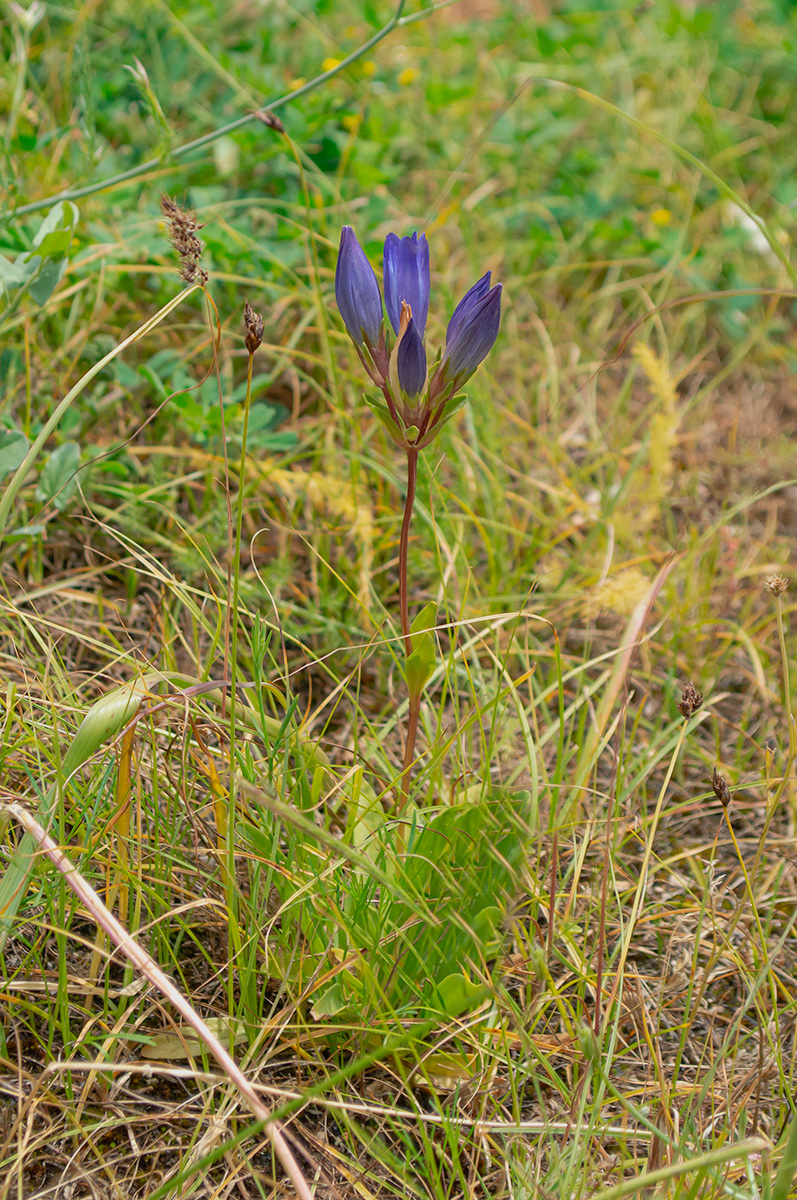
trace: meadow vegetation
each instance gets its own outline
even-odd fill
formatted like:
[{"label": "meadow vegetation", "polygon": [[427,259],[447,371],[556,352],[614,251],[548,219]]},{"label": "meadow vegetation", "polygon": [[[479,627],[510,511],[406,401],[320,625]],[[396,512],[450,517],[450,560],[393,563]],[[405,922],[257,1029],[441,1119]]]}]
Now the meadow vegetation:
[{"label": "meadow vegetation", "polygon": [[[664,1197],[787,1200],[797,1165],[797,753],[792,660],[797,273],[790,260],[797,189],[797,11],[785,0],[464,0],[437,7],[372,0],[23,3],[0,4],[0,384],[0,1200],[266,1196],[474,1198]],[[387,233],[426,233],[433,273],[427,344],[440,345],[453,306],[486,271],[503,284],[501,332],[457,412],[421,454],[407,556],[409,615],[423,667],[407,670],[398,573],[408,460],[362,394],[370,386],[335,304],[335,261],[346,224],[376,265]],[[420,697],[414,753],[404,760],[411,697]]]}]

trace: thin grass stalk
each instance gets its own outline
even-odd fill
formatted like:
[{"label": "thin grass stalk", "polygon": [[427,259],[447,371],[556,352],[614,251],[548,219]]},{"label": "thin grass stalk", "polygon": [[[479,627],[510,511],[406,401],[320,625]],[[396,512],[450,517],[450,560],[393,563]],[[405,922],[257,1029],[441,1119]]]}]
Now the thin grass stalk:
[{"label": "thin grass stalk", "polygon": [[0,543],[4,535],[11,509],[40,450],[73,402],[96,376],[124,350],[148,334],[185,299],[199,288],[201,284],[192,284],[173,297],[168,303],[98,361],[83,375],[60,402],[29,448],[23,461],[6,485],[0,500]]},{"label": "thin grass stalk", "polygon": [[115,821],[117,853],[116,876],[108,906],[113,907],[113,900],[118,892],[120,919],[126,920],[128,916],[131,812],[131,760],[136,728],[135,724],[127,728],[122,738],[119,767],[117,775],[116,790],[117,809],[118,815]]},{"label": "thin grass stalk", "polygon": [[[670,1181],[692,1172],[700,1172],[704,1175],[712,1169],[734,1160],[746,1159],[768,1148],[768,1144],[763,1138],[753,1138],[723,1146],[691,1159],[679,1161],[651,1172],[644,1173],[636,1177],[624,1180],[620,1183],[596,1195],[596,1200],[622,1200],[623,1197],[654,1188],[656,1185]],[[713,1191],[709,1194],[720,1194]]]},{"label": "thin grass stalk", "polygon": [[[108,906],[112,911],[118,896],[120,920],[127,920],[129,901],[128,881],[129,877],[129,865],[131,766],[132,750],[137,722],[128,726],[123,734],[116,783],[116,814],[111,823],[115,830],[117,853],[114,874],[109,863],[107,899]],[[98,928],[89,968],[88,977],[93,988],[97,984],[106,942],[102,929]],[[87,1007],[91,1006],[93,995],[87,996]]]},{"label": "thin grass stalk", "polygon": [[[254,350],[249,350],[237,497],[232,574],[232,602],[228,610],[231,616],[230,674],[230,742],[229,746],[230,778],[228,791],[226,820],[223,827],[217,827],[217,836],[224,877],[225,899],[229,916],[230,962],[234,961],[241,948],[237,917],[237,897],[235,884],[236,770],[235,766],[237,722],[238,643],[240,580],[240,562],[246,469],[247,445],[254,357]],[[232,989],[232,972],[229,979]],[[232,1006],[233,998],[231,990],[230,999]],[[219,802],[217,809],[224,806]]]},{"label": "thin grass stalk", "polygon": [[[743,876],[761,947],[761,959],[762,967],[766,968],[772,961],[769,955],[767,943],[750,877],[731,821],[729,805],[723,803],[723,814]],[[768,974],[770,987],[773,1021],[775,1028],[779,1028],[778,984],[770,964]],[[788,1089],[781,1067],[781,1083]]]},{"label": "thin grass stalk", "polygon": [[785,627],[783,609],[783,593],[779,592],[775,595],[778,635],[783,677],[784,701],[788,724],[789,762],[787,774],[790,806],[793,824],[795,817],[795,801],[793,784],[791,777],[797,755],[797,733],[792,707],[790,677],[789,658],[786,644]]},{"label": "thin grass stalk", "polygon": [[166,998],[194,1030],[217,1061],[231,1082],[246,1100],[257,1119],[264,1122],[264,1130],[271,1141],[277,1157],[301,1200],[313,1200],[310,1189],[279,1126],[235,1061],[183,995],[147,952],[141,947],[114,916],[95,891],[53,839],[21,804],[13,802],[4,806],[4,811],[19,823],[51,861],[94,920],[128,959]]},{"label": "thin grass stalk", "polygon": [[685,718],[682,723],[677,742],[672,754],[669,765],[660,789],[648,834],[637,886],[616,970],[615,980],[609,1004],[613,1002],[622,988],[625,964],[630,950],[633,935],[642,905],[642,900],[646,889],[648,873],[658,826],[670,782],[690,725],[690,718]]},{"label": "thin grass stalk", "polygon": [[786,1146],[772,1186],[771,1200],[788,1200],[794,1179],[797,1174],[797,1114],[791,1118],[789,1133]]},{"label": "thin grass stalk", "polygon": [[431,5],[422,11],[403,18],[406,0],[398,0],[394,15],[374,35],[335,65],[294,90],[264,102],[261,109],[249,112],[201,136],[174,148],[169,154],[148,160],[102,181],[76,188],[68,189],[53,196],[34,201],[17,208],[9,215],[19,217],[51,207],[61,201],[76,200],[111,188],[163,167],[165,159],[178,160],[236,130],[291,103],[344,71],[390,34],[395,28],[418,21],[433,13],[438,8],[446,7],[449,1]]}]

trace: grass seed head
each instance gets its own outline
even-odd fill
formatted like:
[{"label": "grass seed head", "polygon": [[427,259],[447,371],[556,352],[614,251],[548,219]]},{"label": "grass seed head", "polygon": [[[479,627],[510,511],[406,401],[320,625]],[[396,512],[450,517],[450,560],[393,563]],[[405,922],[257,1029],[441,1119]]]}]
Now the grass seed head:
[{"label": "grass seed head", "polygon": [[170,242],[180,260],[180,277],[188,284],[199,282],[206,283],[209,275],[199,264],[204,247],[197,234],[201,228],[193,211],[183,209],[169,196],[162,194],[160,201],[161,212],[168,225]]},{"label": "grass seed head", "polygon": [[712,781],[712,786],[715,796],[720,800],[724,807],[728,807],[732,800],[732,796],[726,780],[719,773],[715,765],[713,770]]},{"label": "grass seed head", "polygon": [[686,686],[679,701],[677,706],[679,711],[684,717],[688,719],[701,708],[703,701],[703,694],[696,688],[694,684],[690,681]]},{"label": "grass seed head", "polygon": [[264,330],[264,321],[262,316],[254,311],[247,300],[244,307],[245,346],[250,355],[254,354],[261,344]]},{"label": "grass seed head", "polygon": [[781,597],[788,589],[789,585],[787,580],[781,573],[776,573],[769,576],[766,581],[765,586],[766,590],[774,597]]}]

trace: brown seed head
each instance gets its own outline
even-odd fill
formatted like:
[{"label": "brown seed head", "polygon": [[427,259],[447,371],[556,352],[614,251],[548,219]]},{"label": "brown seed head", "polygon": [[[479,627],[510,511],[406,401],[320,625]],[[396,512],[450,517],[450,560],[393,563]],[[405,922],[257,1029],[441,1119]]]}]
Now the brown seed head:
[{"label": "brown seed head", "polygon": [[161,212],[168,225],[170,242],[180,259],[180,277],[188,284],[199,282],[206,283],[209,275],[199,264],[204,247],[198,236],[198,232],[202,227],[197,222],[195,212],[183,209],[167,195],[163,194],[160,200]]},{"label": "brown seed head", "polygon": [[681,698],[677,705],[679,712],[687,719],[700,709],[703,703],[703,695],[691,681],[686,685]]},{"label": "brown seed head", "polygon": [[732,800],[732,796],[726,780],[719,773],[715,765],[713,772],[712,781],[712,786],[715,796],[720,800],[724,807],[728,806]]},{"label": "brown seed head", "polygon": [[262,316],[254,311],[247,300],[244,307],[245,346],[250,355],[254,354],[261,344],[264,330],[264,322]]},{"label": "brown seed head", "polygon": [[275,114],[268,110],[250,110],[251,114],[265,125],[279,133],[285,133],[284,126],[281,121]]},{"label": "brown seed head", "polygon": [[765,585],[766,590],[774,597],[781,597],[788,589],[789,585],[787,579],[779,573],[775,573],[767,578]]}]

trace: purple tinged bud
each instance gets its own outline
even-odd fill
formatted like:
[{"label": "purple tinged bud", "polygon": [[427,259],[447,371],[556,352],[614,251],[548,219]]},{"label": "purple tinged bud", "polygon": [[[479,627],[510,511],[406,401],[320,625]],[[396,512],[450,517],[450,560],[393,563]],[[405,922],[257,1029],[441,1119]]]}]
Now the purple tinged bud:
[{"label": "purple tinged bud", "polygon": [[427,372],[426,354],[423,342],[416,328],[414,318],[409,321],[406,331],[398,344],[396,359],[396,367],[401,388],[411,400],[422,391],[425,384]]},{"label": "purple tinged bud", "polygon": [[448,325],[445,344],[449,345],[453,343],[463,323],[482,298],[488,294],[490,290],[491,272],[488,271],[465,295],[456,307]]},{"label": "purple tinged bud", "polygon": [[358,347],[364,343],[371,348],[377,348],[382,320],[382,301],[377,278],[351,227],[345,225],[342,230],[335,279],[335,290],[338,307],[349,335]]},{"label": "purple tinged bud", "polygon": [[472,375],[493,346],[499,332],[502,285],[497,283],[491,290],[489,271],[470,290],[455,309],[448,326],[442,366],[447,379],[456,381],[457,387]]},{"label": "purple tinged bud", "polygon": [[409,303],[418,334],[423,339],[428,314],[430,290],[429,248],[425,236],[414,233],[410,236],[399,239],[395,233],[389,233],[384,244],[384,276],[385,306],[395,334],[399,332],[402,302]]}]

